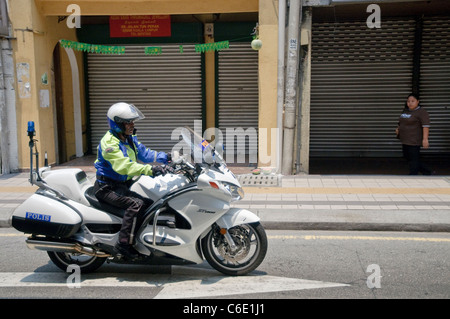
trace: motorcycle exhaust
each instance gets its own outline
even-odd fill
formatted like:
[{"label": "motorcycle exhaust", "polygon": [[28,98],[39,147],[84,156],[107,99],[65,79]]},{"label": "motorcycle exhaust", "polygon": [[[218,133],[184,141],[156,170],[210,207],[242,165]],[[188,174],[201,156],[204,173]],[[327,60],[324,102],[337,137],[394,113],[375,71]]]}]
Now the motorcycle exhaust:
[{"label": "motorcycle exhaust", "polygon": [[41,240],[31,239],[27,239],[26,242],[28,248],[33,249],[48,251],[58,252],[73,253],[77,253],[104,258],[112,256],[110,254],[92,249],[93,248],[83,246],[78,243],[53,242]]}]

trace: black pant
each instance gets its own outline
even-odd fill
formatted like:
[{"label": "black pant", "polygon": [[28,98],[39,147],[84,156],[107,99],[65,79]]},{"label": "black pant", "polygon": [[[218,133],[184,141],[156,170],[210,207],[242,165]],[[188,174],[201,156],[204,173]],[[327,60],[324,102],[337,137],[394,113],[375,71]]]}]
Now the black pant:
[{"label": "black pant", "polygon": [[418,175],[419,172],[423,174],[424,175],[430,175],[432,174],[432,170],[427,166],[423,163],[421,162],[420,157],[420,146],[407,145],[403,144],[402,147],[403,151],[403,155],[408,162],[409,166],[409,175]]},{"label": "black pant", "polygon": [[108,204],[126,210],[122,220],[122,226],[119,233],[119,242],[125,244],[133,244],[134,238],[134,232],[142,221],[141,218],[146,209],[150,207],[153,203],[153,201],[129,190],[129,183],[100,182],[97,180],[94,185],[95,194],[98,199]]}]

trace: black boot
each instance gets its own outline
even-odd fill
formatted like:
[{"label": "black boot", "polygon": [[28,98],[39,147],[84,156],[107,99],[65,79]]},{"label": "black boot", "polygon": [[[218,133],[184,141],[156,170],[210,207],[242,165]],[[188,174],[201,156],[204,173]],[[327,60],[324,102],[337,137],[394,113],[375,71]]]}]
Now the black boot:
[{"label": "black boot", "polygon": [[133,245],[121,243],[117,243],[115,246],[115,248],[119,254],[123,255],[126,259],[132,260],[137,258],[139,255],[139,253],[131,246]]}]

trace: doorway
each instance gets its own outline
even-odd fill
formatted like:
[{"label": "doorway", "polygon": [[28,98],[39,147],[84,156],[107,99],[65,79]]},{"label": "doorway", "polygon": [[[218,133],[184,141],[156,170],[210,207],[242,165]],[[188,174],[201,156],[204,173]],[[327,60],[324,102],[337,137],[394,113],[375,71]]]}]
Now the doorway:
[{"label": "doorway", "polygon": [[55,134],[56,142],[55,140],[56,150],[56,164],[66,163],[67,161],[66,135],[63,102],[62,79],[60,48],[59,42],[55,47],[53,54],[54,78],[54,99],[55,105],[56,127]]}]

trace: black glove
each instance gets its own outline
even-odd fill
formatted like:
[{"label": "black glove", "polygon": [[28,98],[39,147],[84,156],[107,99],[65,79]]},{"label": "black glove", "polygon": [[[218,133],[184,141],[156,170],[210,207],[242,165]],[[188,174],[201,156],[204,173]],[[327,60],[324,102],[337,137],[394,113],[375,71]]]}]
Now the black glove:
[{"label": "black glove", "polygon": [[166,165],[154,165],[156,166],[152,166],[152,176],[154,177],[167,174],[167,170],[165,166]]}]

